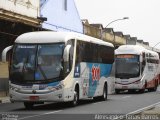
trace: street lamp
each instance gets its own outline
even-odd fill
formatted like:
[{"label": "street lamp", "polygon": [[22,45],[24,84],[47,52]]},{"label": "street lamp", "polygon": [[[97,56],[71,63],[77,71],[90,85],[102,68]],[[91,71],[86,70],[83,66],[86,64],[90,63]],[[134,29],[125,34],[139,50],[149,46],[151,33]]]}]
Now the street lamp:
[{"label": "street lamp", "polygon": [[[114,20],[107,24],[105,28],[106,28],[111,24],[115,22],[121,20],[125,20],[130,18],[128,17],[122,17],[124,18]],[[114,33],[114,38],[113,43],[115,47],[115,35]]]},{"label": "street lamp", "polygon": [[121,20],[125,20],[130,18],[128,17],[122,17],[124,18],[114,20],[107,24],[105,28],[106,28],[111,24],[114,22]]}]

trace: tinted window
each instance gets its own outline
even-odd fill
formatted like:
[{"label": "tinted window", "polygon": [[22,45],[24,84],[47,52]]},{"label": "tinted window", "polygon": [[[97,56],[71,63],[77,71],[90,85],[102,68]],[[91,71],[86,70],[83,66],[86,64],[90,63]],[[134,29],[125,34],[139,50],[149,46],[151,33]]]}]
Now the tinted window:
[{"label": "tinted window", "polygon": [[107,46],[97,44],[93,43],[86,42],[82,41],[77,41],[77,46],[76,55],[77,59],[76,57],[76,63],[83,62],[88,62],[101,63],[105,63],[109,64],[114,62],[114,48]]}]

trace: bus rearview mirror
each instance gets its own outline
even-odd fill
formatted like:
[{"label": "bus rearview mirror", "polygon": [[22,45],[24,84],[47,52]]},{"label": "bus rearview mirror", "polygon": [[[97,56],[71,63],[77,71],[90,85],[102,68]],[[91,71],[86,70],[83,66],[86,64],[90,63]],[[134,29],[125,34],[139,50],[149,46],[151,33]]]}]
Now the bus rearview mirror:
[{"label": "bus rearview mirror", "polygon": [[64,50],[63,58],[64,62],[68,62],[69,60],[69,53],[71,46],[72,45],[67,45]]},{"label": "bus rearview mirror", "polygon": [[6,62],[7,60],[7,55],[8,51],[12,49],[14,47],[12,45],[7,47],[2,51],[2,62]]}]

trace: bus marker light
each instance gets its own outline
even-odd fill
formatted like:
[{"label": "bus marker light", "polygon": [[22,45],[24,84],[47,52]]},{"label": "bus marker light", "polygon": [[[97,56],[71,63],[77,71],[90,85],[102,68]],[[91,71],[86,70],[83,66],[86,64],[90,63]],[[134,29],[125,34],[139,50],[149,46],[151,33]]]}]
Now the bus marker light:
[{"label": "bus marker light", "polygon": [[129,87],[127,86],[122,86],[123,89],[127,89]]}]

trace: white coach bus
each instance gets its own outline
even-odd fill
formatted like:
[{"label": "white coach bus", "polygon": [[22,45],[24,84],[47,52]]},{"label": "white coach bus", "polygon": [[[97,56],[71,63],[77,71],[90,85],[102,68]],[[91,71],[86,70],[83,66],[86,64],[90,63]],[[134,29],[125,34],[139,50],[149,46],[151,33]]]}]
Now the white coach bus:
[{"label": "white coach bus", "polygon": [[121,91],[127,90],[132,91],[138,90],[143,93],[145,89],[148,89],[150,91],[154,91],[156,90],[158,85],[159,85],[159,80],[160,68],[159,70],[160,65],[159,61],[159,57],[158,53],[154,52],[155,51],[148,50],[141,46],[135,45],[121,45],[115,52],[116,57],[115,60],[115,64],[116,68],[115,75],[116,80],[115,81],[115,92],[118,93]]},{"label": "white coach bus", "polygon": [[95,38],[80,34],[76,33],[68,32],[32,32],[30,33],[26,33],[20,36],[15,40],[15,44],[13,46],[13,51],[10,65],[9,70],[10,92],[10,100],[14,102],[18,101],[20,102],[24,102],[24,106],[28,109],[32,108],[34,104],[38,103],[49,102],[71,102],[73,106],[77,105],[78,100],[88,98],[94,98],[102,100],[107,100],[107,88],[108,90],[107,82],[107,78],[110,74],[114,60],[114,48],[112,44]]}]

